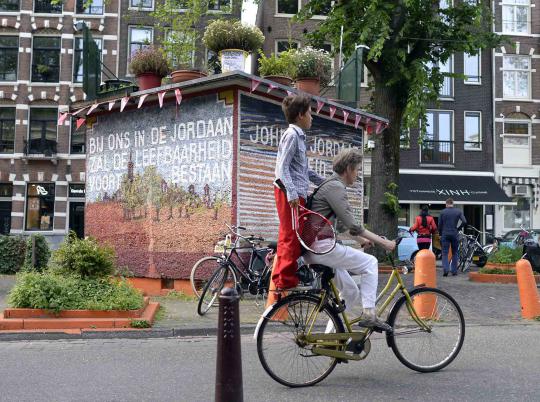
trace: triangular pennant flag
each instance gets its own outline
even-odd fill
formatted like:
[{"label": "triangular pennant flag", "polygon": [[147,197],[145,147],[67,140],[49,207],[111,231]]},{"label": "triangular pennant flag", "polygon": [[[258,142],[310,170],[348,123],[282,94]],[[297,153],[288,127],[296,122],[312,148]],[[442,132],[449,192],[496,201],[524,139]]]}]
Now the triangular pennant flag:
[{"label": "triangular pennant flag", "polygon": [[288,90],[286,91],[288,96],[294,95],[294,92]]},{"label": "triangular pennant flag", "polygon": [[382,122],[377,122],[376,125],[375,133],[378,134],[379,134],[383,131],[381,129],[382,127]]},{"label": "triangular pennant flag", "polygon": [[358,114],[356,114],[355,119],[355,128],[357,129],[359,124],[361,120],[361,116]]},{"label": "triangular pennant flag", "polygon": [[254,92],[257,88],[260,85],[261,81],[253,79],[251,81],[251,92]]},{"label": "triangular pennant flag", "polygon": [[79,129],[85,122],[85,118],[80,118],[76,120],[76,129]]},{"label": "triangular pennant flag", "polygon": [[140,109],[146,98],[147,98],[148,94],[144,94],[140,96],[138,104],[138,108]]},{"label": "triangular pennant flag", "polygon": [[166,93],[166,91],[163,91],[158,93],[158,99],[160,108],[164,107],[163,106],[164,97]]},{"label": "triangular pennant flag", "polygon": [[93,104],[90,108],[87,113],[87,115],[91,114],[99,105],[100,104]]},{"label": "triangular pennant flag", "polygon": [[65,112],[67,113],[60,113],[59,119],[58,120],[58,124],[59,126],[62,125],[67,118],[69,114],[69,113]]},{"label": "triangular pennant flag", "polygon": [[175,89],[176,102],[178,106],[179,104],[180,106],[182,99],[182,95],[180,89],[176,88],[178,89]]},{"label": "triangular pennant flag", "polygon": [[329,107],[330,111],[330,118],[333,118],[335,114],[336,110],[336,107],[335,106],[331,106]]},{"label": "triangular pennant flag", "polygon": [[114,106],[114,105],[116,101],[114,100],[112,101],[110,101],[108,105],[108,110],[111,111]]},{"label": "triangular pennant flag", "polygon": [[269,93],[273,90],[277,88],[277,85],[270,83],[268,84],[269,86],[267,90],[267,93]]},{"label": "triangular pennant flag", "polygon": [[121,103],[120,112],[124,112],[123,111],[125,107],[129,101],[130,97],[128,96],[121,98]]},{"label": "triangular pennant flag", "polygon": [[344,110],[343,111],[343,120],[344,124],[346,124],[348,119],[348,117],[350,113]]},{"label": "triangular pennant flag", "polygon": [[373,130],[373,127],[371,126],[366,126],[366,130],[368,135],[371,135]]},{"label": "triangular pennant flag", "polygon": [[316,113],[319,114],[319,113],[324,106],[324,102],[319,100],[317,100],[317,108]]}]

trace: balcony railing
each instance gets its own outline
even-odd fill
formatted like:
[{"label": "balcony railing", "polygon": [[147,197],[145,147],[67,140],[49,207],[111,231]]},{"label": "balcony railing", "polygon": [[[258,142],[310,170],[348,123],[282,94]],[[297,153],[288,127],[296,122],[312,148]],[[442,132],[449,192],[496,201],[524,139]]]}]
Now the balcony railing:
[{"label": "balcony railing", "polygon": [[34,0],[34,12],[37,13],[44,13],[61,14],[62,12],[62,1],[57,4],[52,4],[51,0]]},{"label": "balcony railing", "polygon": [[454,141],[441,141],[423,140],[421,147],[421,153],[420,162],[423,164],[429,164],[452,165],[454,162],[454,157],[453,153],[454,147]]},{"label": "balcony railing", "polygon": [[57,141],[40,138],[36,139],[32,139],[24,142],[24,154],[29,156],[32,155],[43,155],[46,157],[51,157],[57,154]]}]

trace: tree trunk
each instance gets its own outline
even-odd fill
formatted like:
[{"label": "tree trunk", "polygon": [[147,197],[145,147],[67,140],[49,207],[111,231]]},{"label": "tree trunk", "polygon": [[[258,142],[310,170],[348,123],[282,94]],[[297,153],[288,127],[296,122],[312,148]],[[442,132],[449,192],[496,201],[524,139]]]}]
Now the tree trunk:
[{"label": "tree trunk", "polygon": [[[384,83],[376,83],[374,94],[374,114],[389,119],[389,126],[379,135],[373,133],[369,138],[375,141],[375,147],[372,152],[368,221],[369,229],[377,234],[385,236],[390,239],[395,239],[397,232],[398,215],[387,211],[384,206],[386,199],[384,193],[390,191],[388,187],[392,183],[399,185],[399,174],[400,128],[404,109],[396,101],[398,96],[392,88],[386,87]],[[381,262],[384,258],[384,252],[381,247],[373,248],[374,254]]]}]

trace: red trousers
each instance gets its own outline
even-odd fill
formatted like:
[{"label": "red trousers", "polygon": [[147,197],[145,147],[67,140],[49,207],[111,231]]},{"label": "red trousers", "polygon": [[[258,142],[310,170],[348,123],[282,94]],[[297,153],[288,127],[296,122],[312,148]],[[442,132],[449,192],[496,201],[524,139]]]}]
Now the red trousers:
[{"label": "red trousers", "polygon": [[[285,192],[275,187],[274,192],[279,220],[279,226],[278,243],[276,259],[276,263],[272,275],[272,279],[278,289],[287,289],[297,286],[299,281],[296,275],[297,268],[297,260],[301,255],[301,246],[292,225],[292,219],[291,208],[288,202]],[[305,206],[305,200],[300,197],[300,205]]]}]

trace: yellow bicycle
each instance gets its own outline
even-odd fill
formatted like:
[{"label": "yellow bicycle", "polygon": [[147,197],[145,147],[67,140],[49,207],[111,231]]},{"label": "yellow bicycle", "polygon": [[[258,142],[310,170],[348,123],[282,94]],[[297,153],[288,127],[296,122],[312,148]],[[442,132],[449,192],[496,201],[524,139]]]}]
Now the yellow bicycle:
[{"label": "yellow bicycle", "polygon": [[[319,282],[317,289],[294,292],[283,298],[265,311],[258,324],[255,333],[258,355],[264,370],[277,382],[290,387],[298,387],[314,385],[328,376],[338,363],[366,359],[371,349],[370,337],[374,330],[360,327],[355,331],[352,326],[360,321],[361,317],[349,319],[345,311],[345,306],[333,281],[333,269],[321,265],[311,266]],[[432,372],[442,369],[452,362],[459,353],[464,340],[465,330],[465,321],[460,307],[452,297],[442,290],[421,285],[408,290],[405,285],[398,269],[394,264],[393,258],[389,258],[393,267],[389,280],[377,299],[377,312],[379,317],[395,298],[397,294],[402,293],[388,313],[387,321],[394,331],[386,334],[386,343],[405,366],[420,372]]]}]

